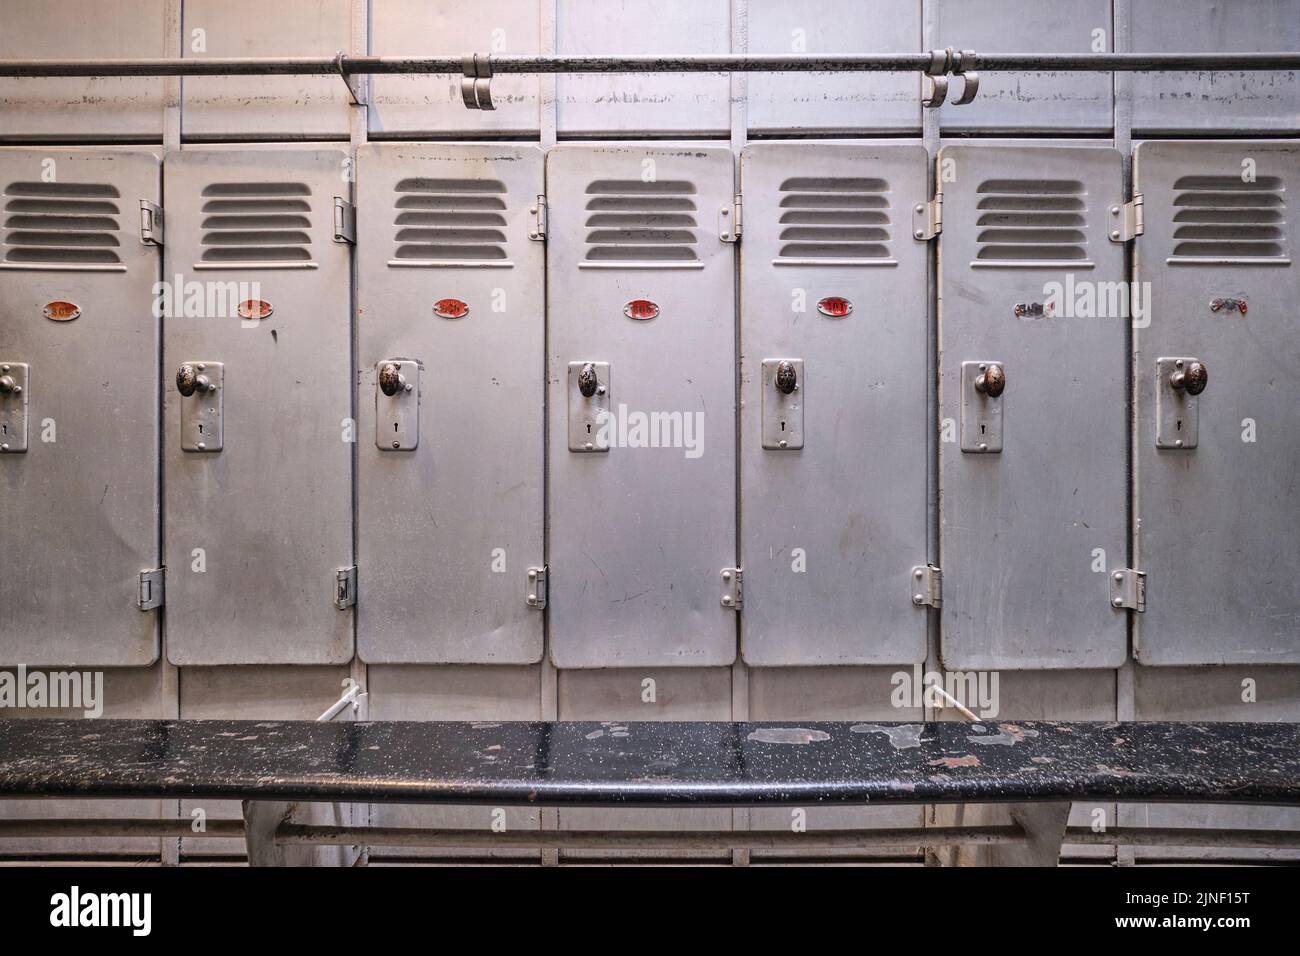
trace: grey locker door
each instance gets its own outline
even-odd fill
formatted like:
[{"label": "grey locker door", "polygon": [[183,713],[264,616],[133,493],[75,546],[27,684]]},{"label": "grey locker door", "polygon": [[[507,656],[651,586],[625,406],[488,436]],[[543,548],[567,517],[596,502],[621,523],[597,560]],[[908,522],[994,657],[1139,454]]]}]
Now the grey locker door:
[{"label": "grey locker door", "polygon": [[[542,612],[527,601],[528,570],[543,567],[544,387],[544,243],[532,239],[538,197],[543,191],[543,153],[534,146],[386,145],[361,149],[358,174],[359,341],[358,550],[361,591],[357,609],[359,654],[370,663],[532,663],[542,655]],[[400,366],[397,391],[388,397],[379,379],[384,366]]]},{"label": "grey locker door", "polygon": [[[912,604],[911,569],[926,563],[927,323],[927,243],[912,237],[913,208],[928,199],[927,154],[920,146],[770,145],[748,146],[741,163],[745,234],[741,247],[741,554],[745,588],[741,627],[741,651],[750,665],[899,664],[924,661],[926,650],[926,608]],[[787,394],[779,388],[773,368],[788,361],[799,379]]]},{"label": "grey locker door", "polygon": [[732,246],[722,241],[720,223],[731,221],[734,184],[733,159],[729,149],[560,146],[547,155],[547,190],[550,213],[548,252],[549,541],[551,657],[558,667],[681,666],[725,665],[736,659],[735,614],[721,603],[723,569],[735,566],[735,258]]},{"label": "grey locker door", "polygon": [[[334,198],[349,199],[347,154],[339,150],[231,149],[190,149],[168,155],[164,172],[167,207],[166,276],[182,286],[164,326],[164,545],[168,568],[167,655],[174,664],[341,663],[352,658],[352,610],[337,607],[339,570],[352,565],[351,475],[353,442],[358,439],[352,408],[349,249],[334,239]],[[184,367],[191,381],[177,382]]]},{"label": "grey locker door", "polygon": [[1110,574],[1126,567],[1127,485],[1126,315],[1124,245],[1109,238],[1122,201],[1121,156],[1111,148],[1000,147],[960,146],[941,149],[937,163],[943,198],[943,225],[939,243],[940,447],[943,664],[952,669],[1117,668],[1127,655],[1127,612],[1111,606]]},{"label": "grey locker door", "polygon": [[[1300,471],[1300,434],[1295,423],[1300,401],[1300,274],[1291,205],[1300,181],[1300,145],[1245,142],[1143,143],[1136,149],[1135,174],[1143,202],[1145,233],[1136,241],[1136,274],[1152,304],[1149,325],[1134,329],[1134,352],[1137,563],[1147,574],[1147,611],[1137,619],[1136,655],[1145,665],[1300,663],[1300,515],[1295,480]],[[1170,382],[1180,359],[1188,372],[1197,361],[1208,374],[1198,395]]]},{"label": "grey locker door", "polygon": [[151,307],[160,258],[157,248],[141,241],[140,201],[159,202],[159,158],[148,151],[78,149],[0,150],[0,520],[7,559],[0,575],[0,663],[39,666],[123,666],[151,664],[157,657],[157,610],[139,610],[141,571],[158,567],[158,387],[159,323]]}]

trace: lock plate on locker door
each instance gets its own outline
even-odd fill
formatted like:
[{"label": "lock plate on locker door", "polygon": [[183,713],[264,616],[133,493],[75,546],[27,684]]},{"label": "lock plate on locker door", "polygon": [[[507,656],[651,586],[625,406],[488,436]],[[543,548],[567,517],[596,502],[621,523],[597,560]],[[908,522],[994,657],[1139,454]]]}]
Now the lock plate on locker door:
[{"label": "lock plate on locker door", "polygon": [[223,422],[224,364],[219,362],[195,362],[183,362],[177,372],[177,386],[181,408],[181,449],[191,452],[217,452],[223,449]]},{"label": "lock plate on locker door", "polygon": [[[1002,390],[1005,379],[1002,363],[993,361],[966,361],[961,365],[961,402],[960,447],[962,452],[978,454],[1001,453],[1003,446],[1003,405]],[[1000,377],[1000,383],[990,385],[992,373]]]},{"label": "lock plate on locker door", "polygon": [[22,453],[28,451],[28,431],[29,367],[27,363],[3,362],[0,366],[0,454]]},{"label": "lock plate on locker door", "polygon": [[802,359],[764,359],[761,368],[762,410],[762,448],[778,450],[796,450],[804,447],[804,364]]},{"label": "lock plate on locker door", "polygon": [[[1193,357],[1161,357],[1156,360],[1156,448],[1187,450],[1198,447],[1199,395],[1205,386],[1204,365]],[[1180,374],[1186,377],[1198,365],[1202,374],[1199,382],[1193,378],[1189,384],[1178,387],[1175,382],[1187,380],[1178,378]]]},{"label": "lock plate on locker door", "polygon": [[375,439],[377,447],[382,450],[414,450],[418,445],[419,435],[420,377],[420,364],[413,360],[389,359],[378,362],[376,366],[376,396]]},{"label": "lock plate on locker door", "polygon": [[607,452],[609,448],[607,437],[601,441],[601,427],[608,419],[609,406],[610,366],[607,362],[579,362],[569,362],[567,369],[568,421],[568,448],[574,452]]}]

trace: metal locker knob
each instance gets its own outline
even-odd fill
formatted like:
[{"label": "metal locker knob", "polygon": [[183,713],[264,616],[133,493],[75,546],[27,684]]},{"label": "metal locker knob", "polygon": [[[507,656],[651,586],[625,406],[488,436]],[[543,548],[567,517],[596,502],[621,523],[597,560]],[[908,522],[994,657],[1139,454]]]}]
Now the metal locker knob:
[{"label": "metal locker knob", "polygon": [[596,370],[593,363],[587,363],[582,366],[577,379],[579,391],[585,397],[589,398],[596,394],[599,386]]},{"label": "metal locker knob", "polygon": [[16,392],[16,384],[13,378],[7,374],[0,377],[0,394],[10,394]]},{"label": "metal locker knob", "polygon": [[384,395],[391,397],[404,389],[406,384],[404,377],[401,373],[398,366],[392,363],[385,363],[380,366],[378,379],[380,389]]},{"label": "metal locker knob", "polygon": [[177,389],[182,396],[189,397],[196,393],[205,393],[215,388],[209,378],[201,373],[198,367],[188,363],[182,365],[178,370],[176,377]]},{"label": "metal locker knob", "polygon": [[778,363],[774,380],[776,388],[783,394],[790,394],[798,388],[797,374],[794,364],[786,359]]},{"label": "metal locker knob", "polygon": [[997,398],[1003,393],[1006,383],[1005,371],[1001,365],[995,363],[990,365],[975,379],[974,386],[976,391],[990,398]]},{"label": "metal locker knob", "polygon": [[1183,390],[1189,395],[1195,396],[1204,391],[1208,382],[1208,370],[1202,362],[1194,360],[1177,369],[1170,375],[1170,384],[1173,388]]}]

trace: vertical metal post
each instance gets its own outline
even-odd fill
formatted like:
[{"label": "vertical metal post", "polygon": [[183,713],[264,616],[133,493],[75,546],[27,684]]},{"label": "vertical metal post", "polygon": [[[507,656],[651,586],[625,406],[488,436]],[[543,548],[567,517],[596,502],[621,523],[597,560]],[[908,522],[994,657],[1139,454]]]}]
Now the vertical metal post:
[{"label": "vertical metal post", "polygon": [[[1132,154],[1133,76],[1129,73],[1114,73],[1113,77],[1114,89],[1114,142],[1123,159],[1124,197],[1133,196],[1133,173]],[[1136,424],[1134,420],[1132,352],[1133,330],[1130,323],[1125,338],[1129,419],[1129,439],[1125,449],[1130,498],[1126,505],[1130,546],[1127,568],[1142,568],[1134,522],[1137,488]],[[1135,679],[1133,652],[1141,615],[1129,614],[1129,652],[1125,662],[1116,673],[1116,719],[1122,721],[1136,720]],[[1132,44],[1132,0],[1113,0],[1113,52],[1129,52]],[[1108,826],[1138,826],[1144,809],[1130,804],[1116,804],[1114,821],[1107,821]],[[1133,865],[1136,853],[1131,845],[1115,847],[1118,865]],[[1130,290],[1134,275],[1134,249],[1131,243],[1126,256],[1126,275]]]}]

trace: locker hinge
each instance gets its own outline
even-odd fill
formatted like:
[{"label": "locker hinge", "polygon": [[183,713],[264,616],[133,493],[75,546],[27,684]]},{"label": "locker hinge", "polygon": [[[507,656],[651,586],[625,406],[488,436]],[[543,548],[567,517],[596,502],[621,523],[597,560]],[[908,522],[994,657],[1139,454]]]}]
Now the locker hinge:
[{"label": "locker hinge", "polygon": [[164,243],[164,219],[162,207],[155,203],[145,200],[140,200],[140,233],[142,243],[161,247]]},{"label": "locker hinge", "polygon": [[1110,579],[1111,606],[1117,609],[1129,609],[1139,613],[1144,612],[1146,607],[1146,573],[1131,569],[1119,569],[1111,572]]},{"label": "locker hinge", "polygon": [[940,569],[931,565],[914,566],[911,571],[910,586],[911,600],[914,605],[938,608],[942,607],[942,573]]},{"label": "locker hinge", "polygon": [[738,611],[743,606],[743,571],[739,568],[725,568],[720,571],[721,579],[721,590],[720,603],[725,607]]},{"label": "locker hinge", "polygon": [[137,600],[138,606],[141,611],[146,611],[162,607],[164,603],[165,593],[165,568],[155,568],[140,571]]},{"label": "locker hinge", "polygon": [[722,207],[719,212],[719,235],[722,242],[734,243],[739,242],[742,236],[743,223],[742,196],[736,194],[732,205]]},{"label": "locker hinge", "polygon": [[546,196],[538,194],[534,204],[528,209],[532,218],[529,233],[529,239],[535,241],[545,241],[547,234],[547,207]]},{"label": "locker hinge", "polygon": [[942,206],[943,200],[941,192],[936,192],[935,198],[925,203],[918,203],[913,210],[913,237],[919,241],[927,241],[934,238],[942,232]]},{"label": "locker hinge", "polygon": [[333,223],[333,238],[335,242],[355,244],[356,240],[355,225],[355,206],[340,197],[335,196],[334,200]]},{"label": "locker hinge", "polygon": [[357,595],[357,569],[355,565],[345,568],[339,568],[336,573],[335,606],[339,609],[345,609],[356,605]]},{"label": "locker hinge", "polygon": [[544,609],[547,605],[548,579],[546,566],[535,566],[527,568],[526,587],[526,602],[527,606],[540,610]]},{"label": "locker hinge", "polygon": [[1114,242],[1129,242],[1144,233],[1144,197],[1137,193],[1132,200],[1124,204],[1110,206],[1110,213],[1112,221],[1109,233],[1110,240]]}]

